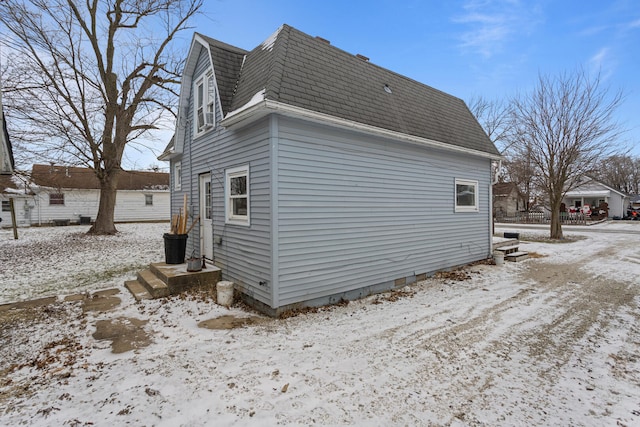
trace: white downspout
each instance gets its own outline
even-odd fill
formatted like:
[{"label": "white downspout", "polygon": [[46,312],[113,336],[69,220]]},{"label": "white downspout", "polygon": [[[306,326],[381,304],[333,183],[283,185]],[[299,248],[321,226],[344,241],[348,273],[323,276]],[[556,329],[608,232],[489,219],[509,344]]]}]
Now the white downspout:
[{"label": "white downspout", "polygon": [[496,169],[495,175],[494,175],[490,185],[489,192],[489,213],[491,221],[491,226],[489,230],[489,237],[490,249],[489,256],[492,256],[493,252],[493,236],[495,228],[494,218],[493,211],[493,186],[498,182],[498,178],[501,168],[502,160],[498,160],[498,165]]}]

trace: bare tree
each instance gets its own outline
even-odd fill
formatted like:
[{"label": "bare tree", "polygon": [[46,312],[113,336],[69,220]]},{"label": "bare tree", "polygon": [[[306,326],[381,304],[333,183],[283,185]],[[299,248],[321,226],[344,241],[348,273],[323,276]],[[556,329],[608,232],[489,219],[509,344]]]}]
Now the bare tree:
[{"label": "bare tree", "polygon": [[638,194],[640,187],[640,158],[635,158],[628,155],[613,155],[604,159],[602,163],[593,171],[593,176],[610,186],[620,191],[631,194]]},{"label": "bare tree", "polygon": [[622,102],[623,97],[621,92],[611,94],[608,89],[602,86],[600,76],[591,79],[583,70],[572,73],[565,73],[555,77],[540,76],[537,85],[530,93],[515,97],[512,102],[512,112],[516,130],[512,148],[515,156],[521,157],[530,156],[531,161],[538,171],[541,184],[550,203],[551,215],[550,238],[555,239],[563,238],[560,217],[560,210],[563,197],[569,191],[577,186],[580,178],[608,155],[612,154],[621,131],[619,126],[613,119],[614,112]]},{"label": "bare tree", "polygon": [[6,106],[12,113],[14,139],[21,141],[23,147],[29,147],[37,158],[64,163],[85,165],[94,171],[101,184],[99,209],[95,223],[89,232],[97,234],[112,234],[117,231],[114,224],[114,210],[118,178],[125,146],[153,128],[164,112],[174,110],[184,54],[174,52],[172,42],[180,32],[188,28],[186,23],[201,8],[202,0],[2,0],[0,4],[0,20],[11,35],[2,38],[9,55],[8,68],[3,74],[7,99]]},{"label": "bare tree", "polygon": [[515,184],[520,198],[524,201],[524,209],[528,212],[531,208],[531,202],[538,193],[539,187],[537,169],[534,164],[531,157],[531,150],[525,148],[522,156],[508,156],[503,165],[506,171],[509,181]]},{"label": "bare tree", "polygon": [[468,101],[469,108],[491,140],[501,152],[505,152],[509,148],[512,137],[513,127],[512,118],[510,114],[510,104],[502,100],[488,100],[481,96],[475,96]]}]

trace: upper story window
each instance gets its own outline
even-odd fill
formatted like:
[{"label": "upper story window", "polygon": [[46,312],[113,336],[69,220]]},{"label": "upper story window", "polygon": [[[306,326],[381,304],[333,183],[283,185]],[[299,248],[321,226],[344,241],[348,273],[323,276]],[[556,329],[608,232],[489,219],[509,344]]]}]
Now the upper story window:
[{"label": "upper story window", "polygon": [[153,195],[151,194],[146,194],[145,197],[145,205],[148,206],[152,206],[153,204]]},{"label": "upper story window", "polygon": [[181,162],[177,161],[174,165],[174,190],[181,190]]},{"label": "upper story window", "polygon": [[226,214],[225,216],[226,222],[239,225],[250,225],[249,175],[249,165],[238,167],[225,170],[225,194]]},{"label": "upper story window", "polygon": [[195,133],[199,134],[211,128],[215,127],[215,85],[213,73],[211,70],[197,79],[195,85]]},{"label": "upper story window", "polygon": [[64,194],[62,193],[50,193],[49,196],[49,205],[64,205]]},{"label": "upper story window", "polygon": [[455,212],[479,212],[478,201],[478,181],[473,180],[455,179]]},{"label": "upper story window", "polygon": [[10,201],[6,200],[3,200],[2,203],[2,212],[9,212],[11,211],[10,206]]}]

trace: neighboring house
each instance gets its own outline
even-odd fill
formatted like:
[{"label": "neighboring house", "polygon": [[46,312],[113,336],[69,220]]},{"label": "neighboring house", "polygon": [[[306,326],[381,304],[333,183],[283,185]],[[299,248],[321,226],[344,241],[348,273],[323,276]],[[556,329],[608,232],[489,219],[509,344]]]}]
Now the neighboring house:
[{"label": "neighboring house", "polygon": [[[80,222],[82,217],[85,221],[95,220],[99,206],[100,190],[100,183],[92,170],[87,168],[52,165],[33,165],[31,176],[31,188],[35,196],[35,207],[31,217],[32,224],[48,224],[61,221]],[[163,221],[169,220],[170,212],[169,173],[130,171],[122,171],[119,178],[114,217],[114,222]]]},{"label": "neighboring house", "polygon": [[563,202],[568,209],[573,208],[578,211],[588,205],[591,212],[596,211],[601,204],[607,203],[608,207],[608,218],[617,217],[621,218],[626,215],[626,211],[629,205],[629,197],[628,195],[590,177],[585,177],[580,184],[574,189],[566,193]]},{"label": "neighboring house", "polygon": [[29,201],[32,197],[26,194],[23,187],[20,186],[20,180],[14,175],[15,171],[15,165],[12,148],[7,129],[2,102],[0,94],[0,202],[1,206],[0,211],[0,227],[9,227],[13,226],[11,211],[11,200],[13,200],[14,211],[17,225],[22,226],[29,225]]},{"label": "neighboring house", "polygon": [[29,191],[23,181],[19,178],[17,174],[9,175],[4,175],[0,174],[0,202],[1,206],[0,211],[0,227],[13,227],[11,211],[11,200],[13,200],[14,209],[16,221],[16,225],[20,227],[26,227],[31,225],[31,211],[35,204],[33,195]]},{"label": "neighboring house", "polygon": [[635,196],[630,196],[630,200],[629,204],[631,208],[636,209],[640,209],[640,195],[633,195]]},{"label": "neighboring house", "polygon": [[171,162],[172,186],[172,214],[177,214],[186,193],[192,211],[202,219],[189,235],[187,253],[201,253],[221,267],[224,280],[232,280],[247,302],[273,316],[295,307],[316,306],[362,296],[410,283],[431,273],[489,257],[492,252],[491,163],[501,156],[462,100],[375,65],[362,56],[350,54],[286,25],[250,52],[195,33],[185,64],[175,136],[159,158]]},{"label": "neighboring house", "polygon": [[516,184],[512,182],[506,182],[504,183],[497,183],[493,185],[493,208],[494,216],[499,217],[512,217],[522,210],[527,208],[519,194]]}]

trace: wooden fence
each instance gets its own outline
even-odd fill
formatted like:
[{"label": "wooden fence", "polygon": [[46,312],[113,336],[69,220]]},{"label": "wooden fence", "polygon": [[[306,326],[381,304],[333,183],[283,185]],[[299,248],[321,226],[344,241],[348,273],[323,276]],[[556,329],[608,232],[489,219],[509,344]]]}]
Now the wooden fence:
[{"label": "wooden fence", "polygon": [[[514,216],[496,216],[494,221],[505,223],[534,224],[550,224],[550,216],[551,215],[539,212],[519,212]],[[591,221],[591,217],[580,213],[560,213],[560,220],[561,224],[578,225],[584,225],[589,221]]]}]

